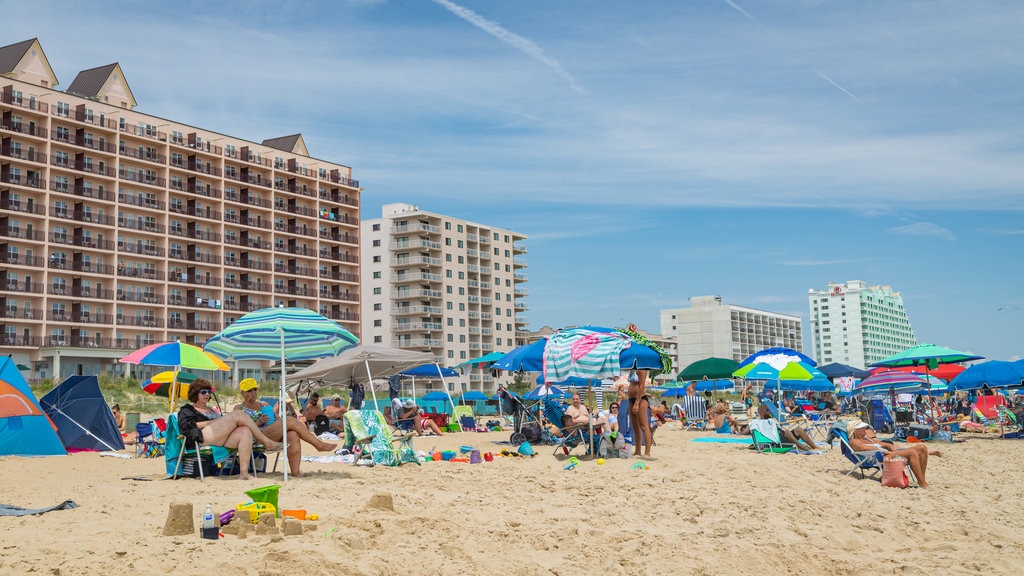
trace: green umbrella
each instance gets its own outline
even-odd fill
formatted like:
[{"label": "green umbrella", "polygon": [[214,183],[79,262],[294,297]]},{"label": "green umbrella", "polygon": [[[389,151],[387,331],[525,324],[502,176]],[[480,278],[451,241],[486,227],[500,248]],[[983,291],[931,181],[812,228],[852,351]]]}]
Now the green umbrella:
[{"label": "green umbrella", "polygon": [[27,371],[32,369],[28,366],[20,363],[16,365],[17,370],[22,371]]},{"label": "green umbrella", "polygon": [[732,377],[732,373],[737,370],[739,364],[735,360],[723,358],[709,357],[692,363],[685,367],[678,375],[676,379],[682,381],[727,379]]},{"label": "green umbrella", "polygon": [[928,343],[912,347],[897,354],[871,364],[869,366],[887,366],[885,367],[924,365],[931,369],[937,368],[938,364],[956,363],[985,358],[984,357]]}]

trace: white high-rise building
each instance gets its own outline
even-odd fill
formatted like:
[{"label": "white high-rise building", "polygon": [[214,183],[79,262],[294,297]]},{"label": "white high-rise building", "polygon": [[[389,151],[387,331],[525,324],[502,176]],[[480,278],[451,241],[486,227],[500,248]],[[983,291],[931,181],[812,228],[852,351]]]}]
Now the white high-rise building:
[{"label": "white high-rise building", "polygon": [[872,363],[916,345],[916,339],[910,322],[904,309],[902,295],[888,286],[868,286],[864,281],[852,280],[844,284],[829,283],[827,290],[809,290],[810,331],[813,357],[821,364],[837,362],[863,368]]},{"label": "white high-rise building", "polygon": [[802,352],[802,336],[801,319],[795,316],[733,305],[724,305],[718,296],[690,297],[691,308],[667,309],[660,311],[661,334],[666,338],[675,337],[678,344],[678,372],[691,363],[709,357],[731,358],[739,362],[751,354],[770,347],[786,347]]},{"label": "white high-rise building", "polygon": [[[526,342],[526,297],[525,235],[508,230],[423,211],[413,204],[397,203],[382,206],[382,218],[362,221],[361,261],[364,265],[361,342],[406,349],[432,352],[441,365],[453,366],[491,352],[506,352]],[[474,369],[469,371],[469,389],[491,392],[496,388],[490,371]]]}]

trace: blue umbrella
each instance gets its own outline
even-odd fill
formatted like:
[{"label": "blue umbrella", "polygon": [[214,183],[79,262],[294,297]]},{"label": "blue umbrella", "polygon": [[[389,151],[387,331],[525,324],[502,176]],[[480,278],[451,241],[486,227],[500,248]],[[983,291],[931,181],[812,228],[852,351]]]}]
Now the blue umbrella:
[{"label": "blue umbrella", "polygon": [[800,362],[812,366],[818,365],[812,358],[798,351],[789,348],[781,347],[773,347],[758,352],[748,357],[738,364],[740,368],[752,363],[771,361],[774,358],[787,358],[787,361]]},{"label": "blue umbrella", "polygon": [[[559,382],[552,382],[551,384],[556,386],[563,387],[582,388],[590,386],[599,386],[600,382],[593,379],[589,379],[576,377],[571,377],[566,380]],[[545,384],[543,375],[538,375],[535,381],[538,384]]]},{"label": "blue umbrella", "polygon": [[922,374],[892,370],[888,370],[876,373],[864,379],[857,384],[852,393],[855,395],[874,396],[892,394],[912,394],[930,390],[935,380],[943,382],[939,379]]},{"label": "blue umbrella", "polygon": [[426,364],[402,371],[398,375],[404,377],[425,377],[427,378],[456,377],[460,376],[459,372],[451,368],[441,367],[436,364]]},{"label": "blue umbrella", "polygon": [[710,379],[708,380],[697,380],[686,382],[680,382],[681,385],[669,387],[652,387],[655,389],[662,389],[665,391],[662,396],[674,397],[686,395],[686,390],[690,383],[695,384],[695,391],[701,393],[709,391],[716,392],[735,392],[735,385],[733,381],[729,379]]},{"label": "blue umbrella", "polygon": [[950,383],[950,388],[956,390],[966,390],[979,389],[985,387],[994,388],[1024,385],[1024,364],[1020,361],[1015,362],[992,360],[970,366],[953,379]]},{"label": "blue umbrella", "polygon": [[429,401],[448,401],[448,396],[445,392],[441,391],[434,391],[428,393],[422,397],[422,400]]},{"label": "blue umbrella", "polygon": [[851,377],[861,379],[866,378],[871,375],[869,371],[860,369],[855,367],[839,363],[832,363],[816,367],[829,378]]},{"label": "blue umbrella", "polygon": [[483,392],[470,390],[463,393],[461,397],[461,401],[485,401],[489,398]]},{"label": "blue umbrella", "polygon": [[[521,371],[530,372],[542,372],[544,354],[548,339],[542,339],[528,345],[518,347],[492,363],[490,368],[517,372]],[[660,355],[652,348],[633,342],[629,347],[621,351],[619,355],[619,365],[621,369],[655,369],[660,370],[662,366]],[[613,332],[610,328],[584,327],[580,330],[587,330]]]},{"label": "blue umbrella", "polygon": [[555,386],[546,387],[542,385],[537,387],[521,397],[521,398],[534,400],[543,398],[549,396],[560,398],[564,397],[565,391],[562,389]]}]

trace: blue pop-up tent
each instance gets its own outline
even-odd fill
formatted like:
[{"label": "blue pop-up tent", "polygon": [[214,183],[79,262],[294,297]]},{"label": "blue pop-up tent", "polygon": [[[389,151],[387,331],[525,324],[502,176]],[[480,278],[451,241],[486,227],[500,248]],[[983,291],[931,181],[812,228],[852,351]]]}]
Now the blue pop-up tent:
[{"label": "blue pop-up tent", "polygon": [[96,376],[77,376],[70,376],[40,399],[40,405],[56,426],[58,435],[65,448],[72,451],[77,450],[115,451],[124,449],[124,442],[110,409],[101,393]]},{"label": "blue pop-up tent", "polygon": [[0,456],[7,455],[30,456],[61,455],[67,454],[56,432],[54,425],[43,411],[12,359],[3,356],[0,360]]}]

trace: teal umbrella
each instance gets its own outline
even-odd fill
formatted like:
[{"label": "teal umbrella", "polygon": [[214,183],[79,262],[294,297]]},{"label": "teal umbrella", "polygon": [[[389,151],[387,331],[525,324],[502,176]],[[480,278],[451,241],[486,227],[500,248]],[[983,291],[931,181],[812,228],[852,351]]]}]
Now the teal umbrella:
[{"label": "teal umbrella", "polygon": [[280,417],[284,426],[283,435],[284,480],[288,480],[287,446],[286,391],[286,378],[285,365],[287,360],[296,361],[310,360],[337,355],[358,343],[358,338],[337,323],[305,308],[281,308],[264,308],[246,314],[207,341],[203,349],[224,359],[245,360],[277,360],[281,369],[279,399]]},{"label": "teal umbrella", "polygon": [[870,364],[870,366],[883,366],[887,367],[925,365],[930,369],[935,369],[940,364],[966,362],[966,361],[983,359],[984,357],[928,343],[915,346],[882,360]]}]

